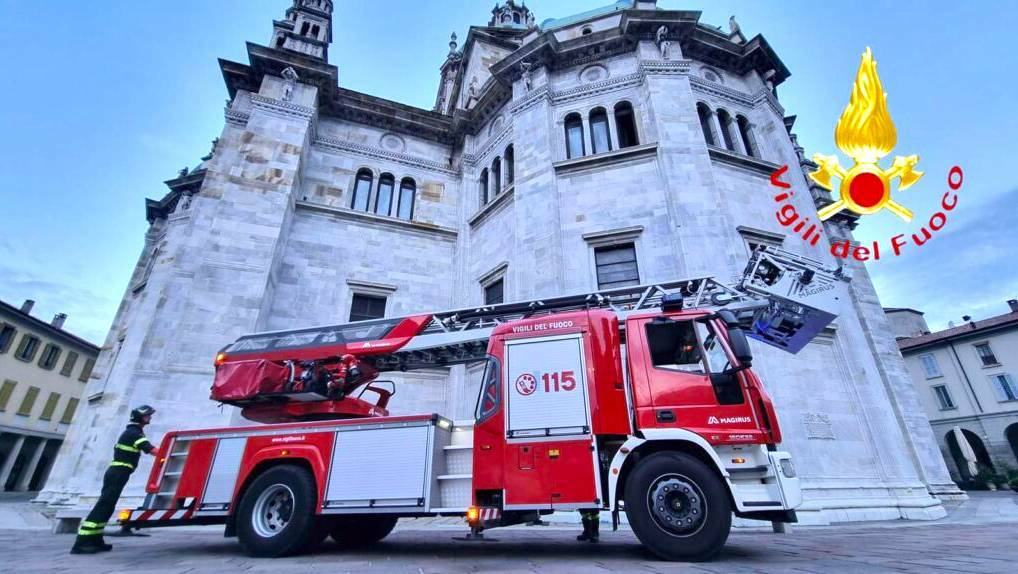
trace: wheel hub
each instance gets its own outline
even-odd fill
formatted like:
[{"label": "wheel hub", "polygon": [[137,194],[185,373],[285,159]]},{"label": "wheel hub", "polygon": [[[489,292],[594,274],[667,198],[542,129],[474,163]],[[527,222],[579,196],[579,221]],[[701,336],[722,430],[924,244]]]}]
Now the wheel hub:
[{"label": "wheel hub", "polygon": [[648,504],[653,518],[660,527],[674,534],[687,535],[694,533],[702,526],[706,515],[706,504],[701,491],[694,482],[685,477],[677,475],[667,475],[659,478],[652,484],[648,494]]},{"label": "wheel hub", "polygon": [[267,538],[274,536],[284,530],[292,517],[294,506],[294,496],[292,490],[284,484],[275,484],[264,490],[259,496],[255,503],[252,515],[252,524],[256,533],[260,536]]}]

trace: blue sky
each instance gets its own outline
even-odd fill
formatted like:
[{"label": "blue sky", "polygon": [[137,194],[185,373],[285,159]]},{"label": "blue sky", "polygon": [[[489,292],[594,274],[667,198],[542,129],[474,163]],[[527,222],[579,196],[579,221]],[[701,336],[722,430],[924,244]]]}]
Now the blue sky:
[{"label": "blue sky", "polygon": [[[26,298],[37,299],[36,315],[47,319],[59,311],[70,315],[66,328],[94,341],[102,342],[144,241],[144,197],[161,197],[167,189],[161,184],[184,165],[195,165],[221,130],[226,92],[216,58],[246,62],[245,42],[268,43],[272,19],[281,17],[289,0],[101,0],[90,2],[0,0],[0,53],[5,54],[0,103],[0,298],[16,305]],[[778,91],[787,113],[798,115],[796,130],[808,152],[834,153],[833,126],[845,105],[862,49],[872,46],[899,135],[897,154],[920,153],[925,180],[896,197],[916,212],[916,222],[905,228],[889,213],[865,217],[856,234],[861,240],[882,239],[917,226],[934,212],[949,166],[962,164],[966,176],[961,198],[946,227],[922,248],[869,266],[884,305],[923,309],[935,330],[966,313],[978,318],[1006,312],[1005,300],[1018,296],[1018,270],[1013,245],[1018,236],[1018,173],[1013,169],[1018,130],[1015,96],[1018,80],[1011,37],[1018,24],[1018,11],[996,2],[770,2],[660,0],[662,8],[703,10],[701,22],[723,26],[734,13],[746,35],[764,34],[793,75]],[[468,26],[486,24],[493,1],[446,0],[373,2],[338,0],[331,57],[344,87],[430,109],[451,30],[464,40]],[[609,3],[605,0],[529,0],[538,20],[569,15]]]}]

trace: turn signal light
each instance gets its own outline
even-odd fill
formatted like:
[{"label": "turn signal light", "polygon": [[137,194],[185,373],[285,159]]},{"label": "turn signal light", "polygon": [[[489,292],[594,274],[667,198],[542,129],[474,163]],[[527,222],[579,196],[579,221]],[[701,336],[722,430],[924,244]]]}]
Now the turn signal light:
[{"label": "turn signal light", "polygon": [[745,458],[738,457],[740,458],[733,458],[732,461],[735,464],[743,464],[747,461],[746,460]]},{"label": "turn signal light", "polygon": [[227,359],[227,355],[223,352],[220,352],[216,354],[214,361],[214,366],[217,367],[221,366]]},{"label": "turn signal light", "polygon": [[474,523],[478,520],[479,514],[479,509],[472,506],[468,508],[466,517],[469,523]]},{"label": "turn signal light", "polygon": [[131,511],[128,509],[122,509],[118,514],[118,519],[121,521],[125,521],[129,520],[131,515]]}]

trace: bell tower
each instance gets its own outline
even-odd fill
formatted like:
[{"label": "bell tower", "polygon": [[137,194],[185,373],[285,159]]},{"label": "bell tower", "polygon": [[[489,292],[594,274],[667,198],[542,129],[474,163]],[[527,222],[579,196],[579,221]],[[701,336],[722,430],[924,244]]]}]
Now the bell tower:
[{"label": "bell tower", "polygon": [[328,47],[332,39],[331,31],[333,4],[332,0],[293,0],[293,6],[286,10],[285,19],[273,21],[273,34],[270,46],[275,49],[288,50],[301,53],[322,61],[328,62]]},{"label": "bell tower", "polygon": [[521,4],[517,4],[515,0],[508,0],[505,2],[496,4],[492,11],[492,17],[487,26],[492,27],[524,28],[528,29],[535,26],[535,18],[533,14],[525,4],[525,0]]}]

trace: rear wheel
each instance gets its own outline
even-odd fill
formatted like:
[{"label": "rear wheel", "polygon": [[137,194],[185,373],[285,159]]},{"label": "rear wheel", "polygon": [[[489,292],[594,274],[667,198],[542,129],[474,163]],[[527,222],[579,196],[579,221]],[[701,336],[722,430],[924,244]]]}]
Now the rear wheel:
[{"label": "rear wheel", "polygon": [[320,542],[324,537],[315,514],[317,496],[313,478],[307,470],[295,466],[286,465],[270,468],[253,481],[243,496],[237,512],[237,533],[240,544],[249,555],[262,557],[279,557],[300,552]]},{"label": "rear wheel", "polygon": [[652,552],[665,560],[688,561],[706,560],[717,554],[725,545],[731,526],[731,505],[727,489],[718,476],[698,458],[682,453],[656,453],[640,461],[627,478],[624,492],[627,517],[637,537]]},{"label": "rear wheel", "polygon": [[378,515],[351,515],[330,517],[328,527],[330,535],[342,549],[356,549],[366,547],[378,542],[387,536],[396,525],[398,518],[394,516]]}]

